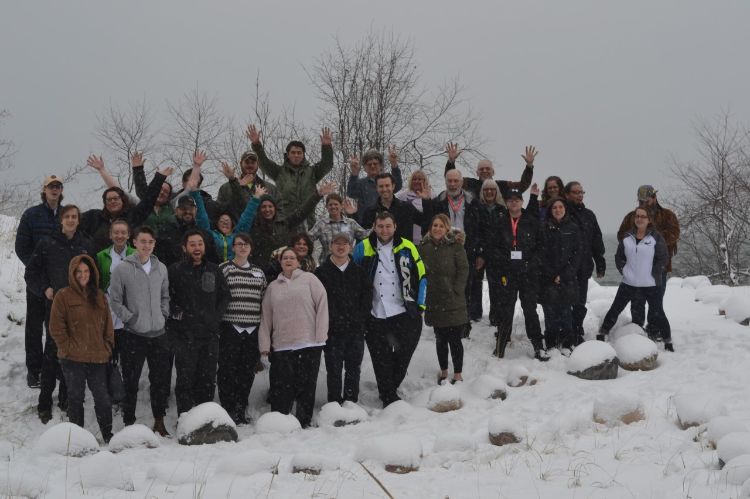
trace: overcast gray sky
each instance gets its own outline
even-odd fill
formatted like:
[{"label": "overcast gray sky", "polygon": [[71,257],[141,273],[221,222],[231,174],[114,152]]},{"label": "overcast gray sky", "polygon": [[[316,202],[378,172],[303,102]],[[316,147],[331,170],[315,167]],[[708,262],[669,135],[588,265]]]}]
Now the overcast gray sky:
[{"label": "overcast gray sky", "polygon": [[[737,122],[750,123],[749,2],[688,0],[608,2],[599,0],[561,2],[557,0],[477,2],[414,1],[357,2],[344,0],[283,2],[140,0],[123,2],[73,1],[4,2],[0,18],[1,74],[0,106],[13,114],[2,132],[18,144],[13,179],[41,178],[44,174],[60,172],[101,150],[93,134],[97,116],[111,101],[120,105],[145,97],[157,111],[196,86],[218,96],[222,110],[243,120],[247,117],[257,70],[274,103],[296,104],[298,118],[313,124],[316,107],[314,92],[301,68],[331,46],[335,35],[352,44],[371,28],[387,28],[413,40],[425,85],[433,86],[458,74],[474,107],[482,113],[482,131],[489,140],[485,150],[496,165],[497,178],[518,178],[524,145],[535,144],[540,150],[534,180],[555,174],[584,183],[587,205],[595,210],[606,233],[616,229],[623,213],[634,206],[636,186],[651,182],[666,192],[671,157],[694,158],[693,122],[701,116],[710,117],[729,107]],[[66,198],[89,207],[96,201],[75,199],[98,179],[89,174],[76,186],[66,186]]]}]

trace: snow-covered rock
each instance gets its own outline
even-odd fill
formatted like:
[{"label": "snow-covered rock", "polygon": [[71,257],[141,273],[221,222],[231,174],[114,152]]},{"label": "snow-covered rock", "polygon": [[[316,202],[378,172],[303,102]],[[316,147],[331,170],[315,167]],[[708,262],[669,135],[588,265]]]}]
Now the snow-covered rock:
[{"label": "snow-covered rock", "polygon": [[681,287],[686,288],[699,289],[704,287],[708,287],[712,285],[710,279],[706,276],[693,276],[684,278],[681,284]]},{"label": "snow-covered rock", "polygon": [[207,402],[194,407],[188,411],[181,414],[178,420],[177,429],[178,442],[183,445],[194,445],[211,444],[226,441],[237,441],[238,437],[235,423],[227,413],[220,405],[213,402]]},{"label": "snow-covered rock", "polygon": [[41,452],[58,454],[63,456],[80,457],[90,454],[95,453],[99,451],[99,445],[93,434],[82,428],[72,423],[66,422],[62,422],[45,431],[40,437],[36,446],[37,450]]},{"label": "snow-covered rock", "polygon": [[153,431],[145,425],[139,424],[134,424],[125,427],[113,436],[109,443],[108,448],[110,452],[117,453],[125,449],[136,448],[155,448],[159,447],[159,440]]},{"label": "snow-covered rock", "polygon": [[505,400],[507,396],[508,387],[504,380],[487,374],[483,374],[474,379],[470,384],[470,390],[476,395],[482,398]]},{"label": "snow-covered rock", "polygon": [[47,497],[47,493],[50,486],[49,482],[50,478],[47,472],[43,472],[27,463],[23,463],[16,461],[12,461],[8,463],[3,463],[3,470],[0,474],[0,497],[6,498],[40,498]]},{"label": "snow-covered rock", "polygon": [[126,469],[115,455],[107,451],[101,451],[99,453],[83,458],[80,465],[80,483],[82,489],[99,488],[116,489],[127,491],[134,491],[134,486],[130,472]]},{"label": "snow-covered rock", "polygon": [[527,384],[532,385],[536,385],[536,379],[532,378],[530,372],[525,366],[518,364],[511,365],[511,367],[507,375],[507,384],[512,387],[519,387]]},{"label": "snow-covered rock", "polygon": [[719,463],[721,467],[736,457],[744,455],[750,454],[750,432],[734,432],[726,435],[719,440],[717,444],[717,452],[719,459]]},{"label": "snow-covered rock", "polygon": [[[630,334],[619,338],[614,344],[614,348],[621,368],[631,371],[640,370],[647,371],[655,369],[657,365],[658,349],[656,344],[648,338],[639,334]],[[633,325],[637,328],[642,331],[639,326]]]},{"label": "snow-covered rock", "polygon": [[747,479],[743,484],[740,490],[739,496],[739,499],[750,499],[750,479]]},{"label": "snow-covered rock", "polygon": [[706,435],[710,446],[716,448],[718,442],[727,434],[735,432],[747,432],[748,430],[747,426],[742,422],[735,418],[728,416],[718,416],[711,419],[707,424]]},{"label": "snow-covered rock", "polygon": [[514,443],[517,443],[521,441],[519,424],[510,415],[504,414],[493,414],[488,421],[488,427],[489,439],[492,444],[497,446],[501,446]]},{"label": "snow-covered rock", "polygon": [[382,419],[391,420],[403,420],[407,419],[415,412],[415,408],[407,402],[403,400],[399,400],[392,403],[385,407],[378,417]]},{"label": "snow-covered rock", "polygon": [[731,288],[726,285],[713,285],[698,289],[695,294],[695,300],[708,304],[712,304],[719,305],[731,295]]},{"label": "snow-covered rock", "polygon": [[277,412],[270,412],[262,415],[257,421],[256,426],[256,430],[258,434],[275,433],[286,434],[301,430],[301,425],[297,419],[291,414],[287,415]]},{"label": "snow-covered rock", "polygon": [[632,335],[642,336],[647,337],[647,335],[643,328],[637,324],[630,322],[621,325],[613,328],[608,335],[608,339],[610,343],[614,344],[620,339],[627,336]]},{"label": "snow-covered rock", "polygon": [[336,471],[339,467],[339,462],[333,458],[319,454],[305,453],[300,453],[293,456],[291,463],[293,473],[304,473],[314,475],[318,475],[323,471]]},{"label": "snow-covered rock", "polygon": [[355,460],[361,462],[369,460],[383,464],[387,471],[395,473],[405,473],[418,470],[422,456],[422,447],[420,441],[413,435],[404,433],[386,435],[369,439],[359,445],[355,453]]},{"label": "snow-covered rock", "polygon": [[722,471],[723,475],[726,477],[726,481],[730,484],[737,485],[741,485],[750,479],[750,454],[744,454],[746,455],[737,456],[726,463]]},{"label": "snow-covered rock", "polygon": [[15,448],[10,442],[2,440],[4,441],[0,441],[0,461],[10,461],[15,453]]},{"label": "snow-covered rock", "polygon": [[584,379],[591,380],[598,380],[613,379],[617,377],[618,365],[618,360],[615,350],[608,344],[601,341],[591,340],[583,343],[574,350],[568,359],[567,368],[568,374]]},{"label": "snow-covered rock", "polygon": [[206,470],[199,467],[193,461],[175,461],[159,462],[155,463],[146,471],[146,480],[157,480],[165,483],[169,485],[179,485],[199,482],[206,476]]},{"label": "snow-covered rock", "polygon": [[254,474],[264,472],[274,472],[278,465],[280,458],[262,449],[256,449],[226,456],[220,459],[216,464],[216,473],[222,473],[237,476],[249,476]]},{"label": "snow-covered rock", "polygon": [[680,393],[673,397],[673,401],[677,414],[679,426],[684,429],[705,424],[715,417],[727,415],[727,409],[723,402],[720,398],[702,393]]},{"label": "snow-covered rock", "polygon": [[368,419],[368,414],[362,407],[350,401],[345,401],[342,406],[335,402],[329,402],[322,407],[318,415],[318,424],[321,426],[330,426],[339,427],[357,424]]},{"label": "snow-covered rock", "polygon": [[612,425],[620,423],[629,424],[645,419],[644,410],[640,399],[635,393],[625,392],[606,392],[598,395],[594,403],[593,420],[598,423]]},{"label": "snow-covered rock", "polygon": [[747,326],[750,321],[750,296],[736,294],[731,296],[722,304],[727,319]]},{"label": "snow-covered rock", "polygon": [[455,385],[447,384],[447,383],[433,389],[429,396],[428,408],[434,412],[444,413],[457,410],[462,407],[462,402],[459,390]]},{"label": "snow-covered rock", "polygon": [[471,435],[462,433],[446,433],[438,435],[438,436],[433,447],[433,452],[459,452],[472,451],[476,449],[476,443],[474,439]]},{"label": "snow-covered rock", "polygon": [[684,279],[680,277],[670,277],[667,282],[667,286],[669,286],[682,287],[682,286]]}]

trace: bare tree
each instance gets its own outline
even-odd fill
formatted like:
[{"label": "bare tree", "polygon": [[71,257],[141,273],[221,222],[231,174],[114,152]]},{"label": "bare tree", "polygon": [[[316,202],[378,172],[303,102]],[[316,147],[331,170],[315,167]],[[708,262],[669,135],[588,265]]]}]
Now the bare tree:
[{"label": "bare tree", "polygon": [[318,94],[321,121],[330,122],[336,133],[336,148],[342,160],[336,171],[336,179],[344,182],[348,174],[345,166],[352,155],[361,156],[369,147],[384,151],[391,143],[400,150],[400,162],[408,168],[426,168],[432,158],[443,154],[445,143],[451,141],[461,143],[464,153],[461,160],[467,161],[473,156],[481,156],[482,138],[478,131],[479,118],[467,104],[461,84],[456,78],[431,91],[422,86],[413,44],[390,31],[371,32],[352,47],[345,46],[337,37],[333,49],[321,55],[307,73]]},{"label": "bare tree", "polygon": [[109,107],[101,114],[97,116],[97,126],[95,134],[102,146],[111,153],[114,161],[110,166],[110,172],[126,190],[130,191],[133,186],[131,163],[132,154],[139,152],[148,157],[155,152],[154,143],[155,135],[152,130],[153,122],[151,108],[144,98],[131,103],[124,109],[110,102]]},{"label": "bare tree", "polygon": [[750,275],[750,171],[750,133],[743,127],[734,123],[729,112],[723,112],[712,120],[700,120],[696,127],[698,160],[687,162],[675,162],[671,172],[680,183],[680,189],[672,201],[676,207],[682,228],[681,247],[676,263],[682,269],[694,273],[701,273],[727,284],[738,285]]}]

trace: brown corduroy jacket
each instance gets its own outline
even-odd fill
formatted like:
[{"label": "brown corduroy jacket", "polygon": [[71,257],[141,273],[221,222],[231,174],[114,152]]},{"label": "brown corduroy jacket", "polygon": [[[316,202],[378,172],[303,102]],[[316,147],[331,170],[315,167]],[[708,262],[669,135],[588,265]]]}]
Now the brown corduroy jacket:
[{"label": "brown corduroy jacket", "polygon": [[[98,287],[99,274],[94,260],[89,255],[79,255],[72,259],[69,266],[69,286],[61,290],[55,295],[50,315],[49,331],[57,346],[59,358],[79,362],[103,364],[110,360],[114,343],[113,323],[105,295]],[[97,293],[96,306],[92,304],[75,278],[75,270],[83,260],[88,260],[92,271],[90,279],[94,281]]]},{"label": "brown corduroy jacket", "polygon": [[[680,237],[680,229],[679,222],[674,212],[668,209],[661,207],[657,202],[650,212],[650,221],[653,226],[662,236],[666,242],[668,255],[668,260],[664,270],[666,272],[672,272],[671,259],[677,252],[677,243]],[[635,209],[626,215],[623,220],[617,234],[618,242],[621,241],[634,226],[634,218]]]}]

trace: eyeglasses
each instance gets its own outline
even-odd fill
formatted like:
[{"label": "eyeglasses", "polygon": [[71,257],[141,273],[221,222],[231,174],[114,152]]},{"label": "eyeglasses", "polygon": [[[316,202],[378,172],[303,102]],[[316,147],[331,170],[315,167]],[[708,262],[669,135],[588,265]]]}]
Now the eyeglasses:
[{"label": "eyeglasses", "polygon": [[112,203],[121,201],[121,198],[119,197],[109,197],[104,200],[108,203]]},{"label": "eyeglasses", "polygon": [[58,183],[54,183],[46,186],[47,189],[53,190],[62,189],[62,184]]},{"label": "eyeglasses", "polygon": [[648,219],[648,216],[644,215],[635,215],[634,218],[639,219]]},{"label": "eyeglasses", "polygon": [[569,193],[573,195],[585,195],[586,193],[585,191],[581,190],[571,190]]},{"label": "eyeglasses", "polygon": [[233,246],[242,248],[251,246],[250,245],[250,244],[242,242],[237,242],[233,243]]}]

